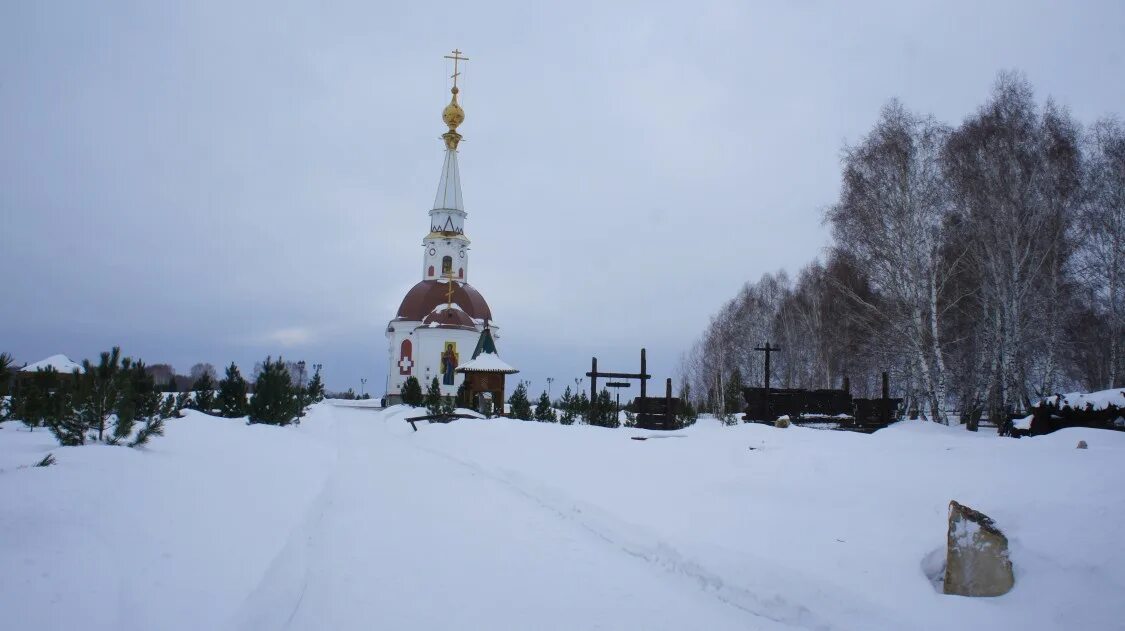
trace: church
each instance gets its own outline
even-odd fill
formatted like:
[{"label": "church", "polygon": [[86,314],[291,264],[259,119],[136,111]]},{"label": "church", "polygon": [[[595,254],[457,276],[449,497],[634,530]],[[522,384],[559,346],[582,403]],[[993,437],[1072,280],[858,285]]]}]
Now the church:
[{"label": "church", "polygon": [[[458,145],[462,138],[457,129],[466,116],[458,102],[457,63],[466,59],[456,49],[449,58],[454,60],[452,99],[442,112],[442,119],[448,129],[442,136],[445,148],[444,161],[433,206],[429,213],[429,230],[423,241],[422,279],[408,291],[386,329],[389,361],[385,400],[388,405],[401,403],[401,387],[410,376],[417,377],[424,392],[436,376],[443,396],[454,397],[468,371],[458,369],[471,367],[470,360],[484,348],[486,354],[495,354],[492,339],[500,337],[489,306],[479,291],[469,284],[469,255],[471,242],[465,233],[466,212],[463,205],[458,162]],[[503,372],[509,374],[516,371],[505,364]],[[481,343],[486,335],[489,339],[487,346]]]}]

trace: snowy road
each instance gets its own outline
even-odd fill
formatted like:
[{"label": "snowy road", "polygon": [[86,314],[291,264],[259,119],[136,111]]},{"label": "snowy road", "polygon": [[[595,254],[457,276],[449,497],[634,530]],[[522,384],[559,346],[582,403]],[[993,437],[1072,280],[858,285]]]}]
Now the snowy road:
[{"label": "snowy road", "polygon": [[417,445],[407,424],[389,425],[367,411],[325,407],[324,427],[339,448],[335,467],[321,493],[236,618],[236,628],[275,629],[465,628],[548,629],[688,629],[768,629],[782,626],[738,608],[700,587],[698,581],[635,556],[581,523],[561,515],[551,504],[506,480],[498,479],[471,465]]}]

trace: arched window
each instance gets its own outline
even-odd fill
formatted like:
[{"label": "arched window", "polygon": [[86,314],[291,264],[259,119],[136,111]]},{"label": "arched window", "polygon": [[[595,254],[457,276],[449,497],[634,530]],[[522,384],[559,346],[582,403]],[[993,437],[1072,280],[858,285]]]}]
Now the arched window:
[{"label": "arched window", "polygon": [[463,268],[459,268],[458,273],[458,278],[464,279],[464,272]]},{"label": "arched window", "polygon": [[408,338],[402,341],[400,348],[400,359],[398,363],[400,375],[411,375],[413,365],[412,356],[412,343]]},{"label": "arched window", "polygon": [[452,256],[444,256],[442,260],[442,275],[444,276],[452,274]]},{"label": "arched window", "polygon": [[434,265],[433,267],[432,265],[428,267],[428,270],[427,275],[430,276],[434,276]]}]

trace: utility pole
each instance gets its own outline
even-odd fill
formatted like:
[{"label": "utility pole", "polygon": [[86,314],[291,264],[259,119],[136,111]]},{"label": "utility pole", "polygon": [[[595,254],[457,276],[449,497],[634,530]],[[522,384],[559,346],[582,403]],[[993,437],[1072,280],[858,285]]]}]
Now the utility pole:
[{"label": "utility pole", "polygon": [[360,379],[361,383],[361,395],[360,393],[361,399],[365,392],[365,385],[367,381],[367,377],[364,377]]},{"label": "utility pole", "polygon": [[550,399],[551,395],[551,386],[555,378],[551,377],[547,377],[546,380],[548,388],[547,393],[548,391],[548,396]]}]

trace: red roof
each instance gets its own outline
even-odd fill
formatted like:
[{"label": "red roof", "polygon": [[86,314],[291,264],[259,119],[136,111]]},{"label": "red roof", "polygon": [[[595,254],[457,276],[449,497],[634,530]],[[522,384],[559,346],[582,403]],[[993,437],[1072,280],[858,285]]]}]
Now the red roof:
[{"label": "red roof", "polygon": [[458,305],[471,319],[492,320],[491,312],[483,296],[468,284],[455,281],[425,280],[418,283],[408,291],[397,312],[396,318],[404,320],[421,321],[434,312],[435,308],[448,302],[448,283],[452,282],[454,286],[452,302]]}]

